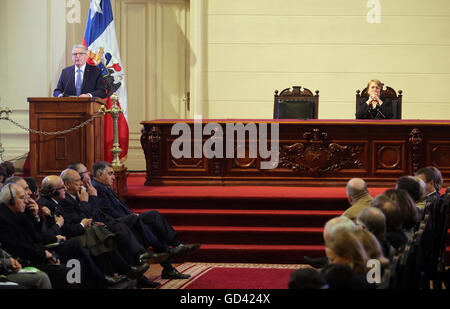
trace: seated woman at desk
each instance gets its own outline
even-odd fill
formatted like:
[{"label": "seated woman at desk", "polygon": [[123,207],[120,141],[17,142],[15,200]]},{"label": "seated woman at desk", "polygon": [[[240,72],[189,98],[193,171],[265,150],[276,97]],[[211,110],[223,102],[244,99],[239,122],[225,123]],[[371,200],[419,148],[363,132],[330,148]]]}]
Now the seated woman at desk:
[{"label": "seated woman at desk", "polygon": [[392,106],[392,102],[388,99],[381,99],[380,96],[382,87],[382,83],[378,80],[374,79],[369,82],[367,87],[367,91],[368,97],[362,97],[358,100],[357,104],[356,113],[356,119],[390,119],[393,117]]}]

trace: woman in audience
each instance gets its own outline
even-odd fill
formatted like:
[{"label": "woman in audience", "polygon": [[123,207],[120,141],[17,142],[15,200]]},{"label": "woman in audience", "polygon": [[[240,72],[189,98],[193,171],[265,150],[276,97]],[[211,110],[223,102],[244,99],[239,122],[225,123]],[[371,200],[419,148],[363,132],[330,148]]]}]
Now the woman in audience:
[{"label": "woman in audience", "polygon": [[405,190],[399,189],[388,189],[383,193],[388,197],[394,201],[399,206],[402,223],[402,227],[405,233],[408,237],[413,234],[416,227],[418,222],[419,214],[418,209],[416,205],[411,197]]},{"label": "woman in audience", "polygon": [[379,261],[381,266],[381,273],[383,274],[385,270],[390,266],[390,262],[384,255],[380,244],[376,237],[372,233],[366,229],[356,229],[353,233],[362,244],[366,252],[369,259],[375,259]]},{"label": "woman in audience", "polygon": [[326,254],[330,264],[345,264],[349,266],[357,276],[365,275],[366,272],[367,254],[364,248],[360,242],[355,236],[352,232],[341,231],[337,231],[332,239],[325,243],[326,249]]}]

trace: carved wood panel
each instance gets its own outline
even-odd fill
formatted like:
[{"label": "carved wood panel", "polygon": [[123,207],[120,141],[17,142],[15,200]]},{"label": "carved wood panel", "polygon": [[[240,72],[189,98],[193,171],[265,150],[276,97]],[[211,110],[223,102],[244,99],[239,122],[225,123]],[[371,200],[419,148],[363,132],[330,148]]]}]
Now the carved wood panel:
[{"label": "carved wood panel", "polygon": [[402,175],[400,174],[406,174],[406,166],[405,149],[406,141],[374,141],[372,146],[373,152],[372,156],[373,160],[374,173],[386,173]]},{"label": "carved wood panel", "polygon": [[429,158],[427,165],[432,165],[438,168],[442,172],[450,172],[450,141],[429,141],[427,144],[427,158]]}]

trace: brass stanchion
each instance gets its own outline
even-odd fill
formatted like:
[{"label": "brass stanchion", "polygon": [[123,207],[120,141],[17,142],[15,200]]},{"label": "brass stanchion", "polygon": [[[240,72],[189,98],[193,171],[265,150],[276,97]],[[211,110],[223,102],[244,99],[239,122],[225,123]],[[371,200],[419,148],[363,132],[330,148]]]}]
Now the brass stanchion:
[{"label": "brass stanchion", "polygon": [[113,119],[113,148],[110,150],[113,155],[113,159],[112,163],[114,171],[119,171],[123,170],[124,166],[121,162],[119,157],[122,150],[120,147],[119,140],[118,123],[118,119],[122,110],[117,104],[118,97],[115,93],[110,97],[113,103],[112,107],[108,110],[106,110],[106,107],[102,106],[101,110],[105,116],[105,114],[109,113]]}]

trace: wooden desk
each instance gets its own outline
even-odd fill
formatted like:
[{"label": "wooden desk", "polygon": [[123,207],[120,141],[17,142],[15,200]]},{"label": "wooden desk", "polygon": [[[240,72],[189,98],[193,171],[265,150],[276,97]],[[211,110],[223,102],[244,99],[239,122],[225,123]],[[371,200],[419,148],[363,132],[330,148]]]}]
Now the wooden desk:
[{"label": "wooden desk", "polygon": [[[208,159],[204,155],[200,158],[174,158],[171,153],[171,144],[180,136],[171,134],[171,127],[177,123],[186,123],[194,133],[194,120],[162,120],[140,122],[143,126],[141,140],[146,159],[147,175],[146,185],[248,185],[343,186],[351,177],[362,177],[372,186],[392,186],[398,177],[405,175],[413,175],[417,169],[430,165],[436,166],[442,173],[445,183],[450,181],[450,121],[392,120],[304,120],[257,120],[233,119],[203,120],[201,128],[210,123],[216,123],[224,128],[224,141],[228,138],[225,131],[226,125],[235,123],[279,124],[279,146],[280,160],[276,169],[260,169],[261,159],[258,152],[258,158],[216,158]],[[249,139],[246,135],[246,153],[248,154]],[[202,136],[202,144],[211,137]]]}]

